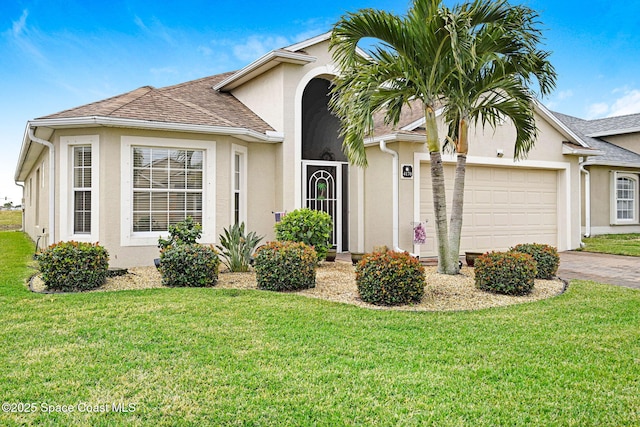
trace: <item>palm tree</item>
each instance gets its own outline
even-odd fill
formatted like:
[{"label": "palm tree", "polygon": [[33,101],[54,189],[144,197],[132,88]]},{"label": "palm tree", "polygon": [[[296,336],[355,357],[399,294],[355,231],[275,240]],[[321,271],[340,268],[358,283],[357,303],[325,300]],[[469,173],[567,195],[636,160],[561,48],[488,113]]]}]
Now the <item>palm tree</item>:
[{"label": "palm tree", "polygon": [[[343,146],[350,161],[356,165],[367,166],[363,139],[373,132],[373,113],[383,112],[385,124],[397,125],[403,107],[419,101],[424,109],[427,147],[430,153],[433,199],[439,259],[438,269],[440,273],[458,274],[458,257],[462,219],[464,176],[468,143],[467,133],[469,121],[496,126],[500,120],[510,117],[517,129],[516,158],[525,155],[534,144],[536,127],[533,118],[533,95],[528,85],[534,80],[540,81],[541,93],[547,93],[555,84],[555,72],[547,60],[548,54],[535,50],[541,35],[535,26],[537,17],[534,11],[524,6],[511,6],[504,0],[478,0],[449,9],[439,0],[415,0],[406,17],[401,17],[382,11],[367,9],[346,15],[334,26],[331,44],[334,58],[343,72],[336,79],[330,106],[342,121]],[[444,107],[444,117],[449,126],[448,140],[458,153],[450,236],[447,216],[444,174],[436,118],[436,108]],[[366,55],[362,55],[357,46],[365,37],[379,40]]]}]

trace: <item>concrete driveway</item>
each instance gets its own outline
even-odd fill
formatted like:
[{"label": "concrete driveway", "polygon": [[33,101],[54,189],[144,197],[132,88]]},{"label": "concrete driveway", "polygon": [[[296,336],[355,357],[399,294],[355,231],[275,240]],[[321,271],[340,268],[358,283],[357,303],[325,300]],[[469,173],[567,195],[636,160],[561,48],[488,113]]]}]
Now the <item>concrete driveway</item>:
[{"label": "concrete driveway", "polygon": [[640,289],[640,257],[634,257],[594,253],[574,251],[560,252],[560,265],[557,274],[558,277],[565,279],[575,279],[590,280],[598,282]]}]

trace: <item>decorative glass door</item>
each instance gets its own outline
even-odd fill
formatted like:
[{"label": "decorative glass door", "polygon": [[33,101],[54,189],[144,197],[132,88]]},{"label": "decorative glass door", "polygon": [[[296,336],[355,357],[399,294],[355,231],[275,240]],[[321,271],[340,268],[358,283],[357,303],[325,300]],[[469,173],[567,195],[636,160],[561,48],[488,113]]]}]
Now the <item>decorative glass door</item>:
[{"label": "decorative glass door", "polygon": [[342,205],[342,163],[337,162],[305,161],[303,164],[304,183],[303,196],[304,206],[310,209],[323,211],[329,214],[333,221],[333,228],[330,240],[331,245],[335,246],[338,251],[342,251],[342,216],[343,212]]}]

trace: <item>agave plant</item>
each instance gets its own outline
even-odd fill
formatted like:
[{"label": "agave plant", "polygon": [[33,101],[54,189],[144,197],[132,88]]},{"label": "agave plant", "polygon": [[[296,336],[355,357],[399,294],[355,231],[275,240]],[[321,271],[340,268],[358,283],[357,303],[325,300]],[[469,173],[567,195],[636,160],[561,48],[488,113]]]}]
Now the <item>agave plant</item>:
[{"label": "agave plant", "polygon": [[233,272],[244,272],[248,271],[252,255],[258,244],[265,236],[259,236],[254,232],[249,232],[245,237],[245,223],[234,224],[228,229],[225,228],[219,237],[220,241],[220,245],[216,245],[221,252],[222,262]]}]

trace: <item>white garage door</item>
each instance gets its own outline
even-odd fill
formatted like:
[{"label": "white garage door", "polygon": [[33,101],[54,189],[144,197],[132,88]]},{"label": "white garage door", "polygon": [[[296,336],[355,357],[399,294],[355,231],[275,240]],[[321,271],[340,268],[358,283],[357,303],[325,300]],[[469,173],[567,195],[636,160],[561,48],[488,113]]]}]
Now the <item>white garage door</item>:
[{"label": "white garage door", "polygon": [[[465,185],[464,215],[461,244],[461,251],[476,251],[505,250],[519,243],[544,243],[557,246],[557,171],[553,170],[467,166]],[[420,246],[420,256],[437,256],[436,246],[430,168],[429,164],[422,164],[420,173],[421,185],[421,219],[427,219],[428,235],[426,244]],[[445,165],[445,174],[447,189],[448,215],[451,215],[451,205],[454,165]]]}]

